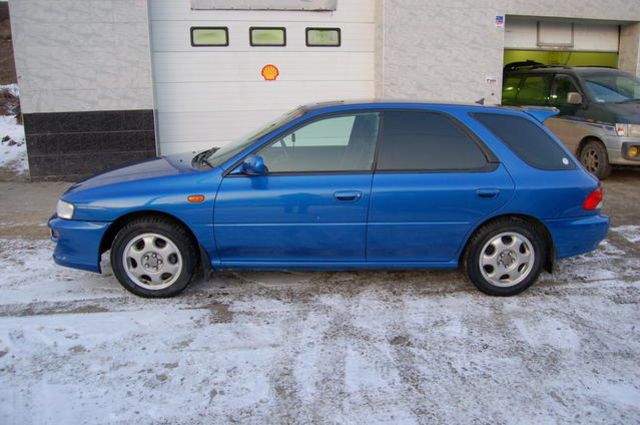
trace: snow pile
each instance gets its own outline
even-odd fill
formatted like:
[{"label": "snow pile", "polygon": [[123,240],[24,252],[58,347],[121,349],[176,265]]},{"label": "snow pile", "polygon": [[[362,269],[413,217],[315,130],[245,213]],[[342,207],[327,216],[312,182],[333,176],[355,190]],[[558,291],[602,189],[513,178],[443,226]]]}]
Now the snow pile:
[{"label": "snow pile", "polygon": [[18,124],[16,117],[10,115],[8,116],[0,116],[0,168],[13,172],[19,175],[26,174],[27,170],[27,153],[23,125]]},{"label": "snow pile", "polygon": [[[24,130],[24,126],[18,122],[16,115],[0,115],[0,172],[4,172],[17,176],[23,176],[27,174],[28,164]],[[5,104],[9,106],[8,110],[15,112],[13,108],[18,106],[19,89],[17,84],[0,85],[0,97],[10,99]]]},{"label": "snow pile", "polygon": [[12,83],[10,84],[4,85],[0,85],[0,92],[5,92],[9,94],[14,97],[18,98],[19,96],[19,87],[16,83]]},{"label": "snow pile", "polygon": [[620,233],[623,237],[631,243],[640,243],[640,225],[621,225],[623,226],[613,227],[610,230],[614,232]]}]

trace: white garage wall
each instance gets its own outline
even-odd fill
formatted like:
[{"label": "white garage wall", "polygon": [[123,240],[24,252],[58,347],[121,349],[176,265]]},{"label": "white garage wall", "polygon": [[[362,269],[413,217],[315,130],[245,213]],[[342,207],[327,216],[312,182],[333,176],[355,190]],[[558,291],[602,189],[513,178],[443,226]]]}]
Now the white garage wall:
[{"label": "white garage wall", "polygon": [[[158,137],[162,154],[204,149],[213,146],[219,146],[246,133],[286,111],[301,104],[327,100],[372,98],[374,94],[374,3],[355,0],[339,0],[336,12],[272,11],[216,11],[190,10],[188,2],[171,0],[150,0],[152,58],[156,106],[158,114]],[[191,47],[190,42],[190,26],[225,26],[229,28],[229,47]],[[281,26],[286,28],[287,47],[250,47],[249,42],[249,30],[250,26]],[[305,27],[341,27],[342,44],[340,48],[305,47]],[[260,73],[262,65],[274,63],[281,71],[277,81],[264,81]]]}]

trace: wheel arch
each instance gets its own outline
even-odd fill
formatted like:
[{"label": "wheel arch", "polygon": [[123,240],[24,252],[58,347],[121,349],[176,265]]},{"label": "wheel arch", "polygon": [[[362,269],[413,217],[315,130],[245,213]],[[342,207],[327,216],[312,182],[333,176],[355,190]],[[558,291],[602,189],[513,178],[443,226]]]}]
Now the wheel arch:
[{"label": "wheel arch", "polygon": [[468,236],[459,257],[459,264],[461,264],[466,256],[470,241],[477,232],[483,227],[495,221],[506,218],[513,218],[525,221],[533,225],[542,237],[545,243],[546,249],[546,256],[544,266],[545,270],[552,273],[555,259],[555,248],[551,234],[545,224],[535,217],[529,215],[518,213],[506,213],[492,217],[478,224]]},{"label": "wheel arch", "polygon": [[601,144],[604,146],[606,151],[606,146],[601,138],[597,136],[593,135],[589,135],[582,138],[579,143],[576,152],[576,156],[579,160],[582,151],[588,142],[593,141],[597,142]]},{"label": "wheel arch", "polygon": [[167,213],[154,210],[141,210],[128,213],[121,216],[110,225],[103,236],[100,243],[100,255],[110,249],[117,234],[127,223],[140,218],[147,218],[151,217],[160,218],[171,222],[183,228],[186,232],[193,245],[200,254],[198,260],[200,266],[206,265],[210,264],[208,255],[199,242],[191,228],[184,222],[173,215]]}]

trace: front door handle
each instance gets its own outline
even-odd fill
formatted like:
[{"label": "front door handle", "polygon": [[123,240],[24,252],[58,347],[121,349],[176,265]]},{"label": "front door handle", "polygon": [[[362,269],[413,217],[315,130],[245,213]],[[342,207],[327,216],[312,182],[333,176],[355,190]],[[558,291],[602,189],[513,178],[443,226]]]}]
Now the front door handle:
[{"label": "front door handle", "polygon": [[476,192],[479,197],[482,198],[495,198],[499,195],[500,191],[497,189],[478,189]]},{"label": "front door handle", "polygon": [[358,200],[362,195],[363,194],[359,191],[339,191],[334,193],[334,197],[338,200],[343,201],[349,201]]}]

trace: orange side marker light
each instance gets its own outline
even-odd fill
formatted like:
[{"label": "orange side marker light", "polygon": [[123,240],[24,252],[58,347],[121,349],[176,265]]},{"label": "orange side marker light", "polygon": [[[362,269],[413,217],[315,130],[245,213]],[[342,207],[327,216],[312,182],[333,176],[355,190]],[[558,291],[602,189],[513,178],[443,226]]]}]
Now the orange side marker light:
[{"label": "orange side marker light", "polygon": [[191,195],[187,197],[188,202],[193,203],[200,203],[204,202],[205,198],[205,196],[203,195]]}]

